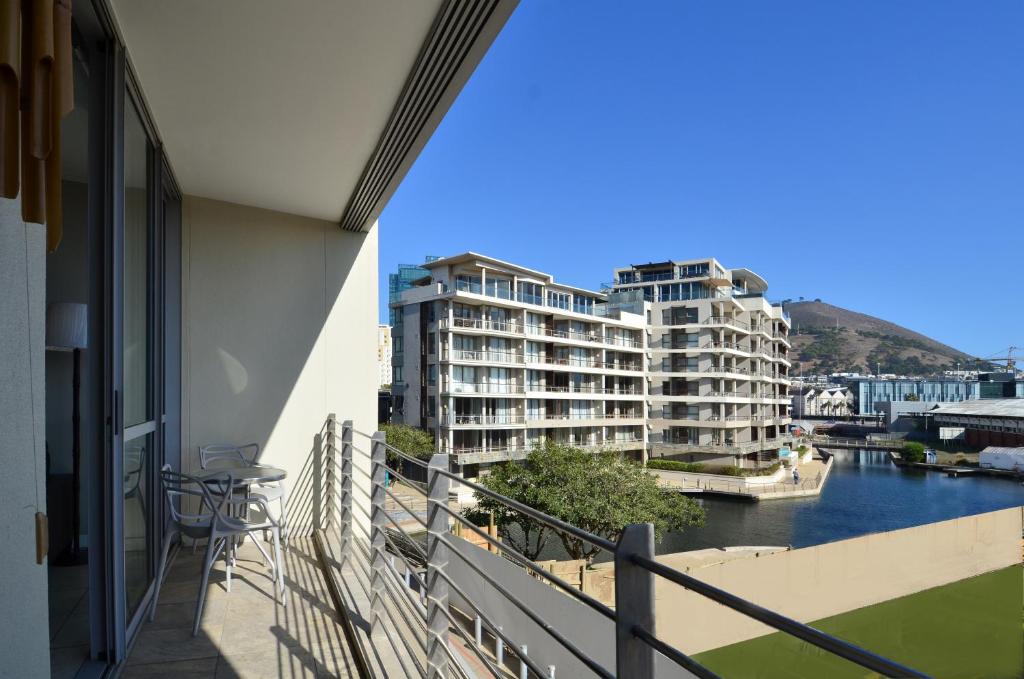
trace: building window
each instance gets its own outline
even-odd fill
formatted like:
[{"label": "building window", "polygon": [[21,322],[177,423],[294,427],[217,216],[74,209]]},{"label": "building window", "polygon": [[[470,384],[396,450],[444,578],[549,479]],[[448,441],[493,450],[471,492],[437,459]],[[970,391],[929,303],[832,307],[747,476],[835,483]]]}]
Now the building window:
[{"label": "building window", "polygon": [[593,298],[577,295],[573,299],[573,310],[578,313],[589,314],[594,314],[594,304],[595,300]]},{"label": "building window", "polygon": [[399,365],[393,366],[393,381],[396,383],[402,383],[404,379],[403,374],[403,366]]},{"label": "building window", "polygon": [[502,299],[511,299],[511,281],[506,279],[493,278],[489,277],[486,281],[485,286],[485,295],[495,297]]},{"label": "building window", "polygon": [[477,294],[481,294],[481,279],[480,275],[461,274],[457,274],[455,280],[456,286],[456,290]]},{"label": "building window", "polygon": [[543,292],[540,284],[527,282],[520,282],[518,285],[518,299],[520,302],[537,305],[543,305]]},{"label": "building window", "polygon": [[569,299],[570,295],[566,293],[548,290],[547,295],[547,306],[560,309],[569,309]]}]

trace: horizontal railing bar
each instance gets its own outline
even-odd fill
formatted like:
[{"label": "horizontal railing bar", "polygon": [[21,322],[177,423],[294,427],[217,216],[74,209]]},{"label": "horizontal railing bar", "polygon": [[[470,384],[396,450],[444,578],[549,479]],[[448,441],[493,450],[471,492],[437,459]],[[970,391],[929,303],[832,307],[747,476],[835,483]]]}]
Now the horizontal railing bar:
[{"label": "horizontal railing bar", "polygon": [[925,675],[787,617],[765,608],[645,557],[633,554],[630,559],[636,564],[681,586],[756,620],[868,669],[892,677],[927,677]]},{"label": "horizontal railing bar", "polygon": [[[385,486],[384,489],[385,493],[389,496],[404,510],[422,526],[427,530],[428,527],[425,521],[419,518],[416,514]],[[408,534],[405,535],[409,538]]]},{"label": "horizontal railing bar", "polygon": [[[405,452],[384,441],[376,441],[400,457],[420,466],[424,468],[428,468],[428,463]],[[353,432],[373,441],[373,436],[360,431],[353,429]],[[365,453],[365,451],[360,451]]]},{"label": "horizontal railing bar", "polygon": [[[385,560],[385,564],[394,579],[385,578],[386,586],[391,597],[396,603],[401,602],[402,606],[395,606],[403,609],[417,621],[422,626],[425,634],[427,626],[426,614],[422,609],[422,605],[405,585],[401,575],[390,561]],[[409,626],[419,628],[410,623]],[[409,623],[408,617],[405,622]]]},{"label": "horizontal railing bar", "polygon": [[505,553],[511,556],[522,565],[546,579],[550,580],[571,595],[611,620],[615,620],[615,612],[609,607],[587,594],[574,587],[558,576],[545,569],[516,550],[502,543],[480,529],[463,516],[458,514],[449,508],[442,505],[439,507],[488,542]]},{"label": "horizontal railing bar", "polygon": [[[506,646],[512,649],[518,649],[518,645],[502,630],[499,629],[472,600],[460,592],[461,599],[472,608],[474,612],[490,629],[495,636],[499,637],[505,642]],[[536,675],[538,677],[544,677],[546,673],[532,660],[526,655],[518,655]],[[453,588],[459,591],[458,587],[443,569],[439,569],[434,571]],[[611,675],[601,675],[607,679],[616,679]],[[445,606],[439,606],[439,609],[444,610]]]},{"label": "horizontal railing bar", "polygon": [[[425,668],[420,662],[417,655],[410,647],[405,634],[398,634],[401,642],[413,664],[419,672],[421,676],[426,676]],[[392,636],[392,634],[387,625],[381,625],[387,637],[393,648],[397,651],[398,647]],[[396,620],[389,607],[383,606],[396,631],[398,631],[398,626]],[[425,643],[419,644],[424,653],[426,652]],[[399,658],[399,661],[403,666],[404,671],[404,664]]]},{"label": "horizontal railing bar", "polygon": [[632,629],[632,633],[660,653],[701,679],[721,679],[721,677],[672,646],[657,638],[641,627],[635,625]]},{"label": "horizontal railing bar", "polygon": [[[550,624],[537,615],[529,606],[522,602],[464,554],[446,538],[438,536],[438,540],[444,544],[468,566],[531,619],[535,623],[566,649],[593,671],[606,679],[615,679],[614,675],[584,653]],[[458,585],[449,579],[446,575],[442,575],[462,597],[468,601],[467,596]]]},{"label": "horizontal railing bar", "polygon": [[477,656],[486,666],[493,676],[502,679],[508,675],[502,670],[498,669],[495,663],[486,656],[483,652],[476,644],[475,639],[471,639],[461,625],[450,612],[443,607],[438,607],[448,619],[452,626]]},{"label": "horizontal railing bar", "polygon": [[[398,554],[399,558],[401,559],[407,570],[416,580],[420,587],[421,592],[426,592],[426,584],[409,562],[405,559],[403,555]],[[389,560],[385,560],[385,562],[400,581],[402,579],[401,575]],[[426,611],[419,608],[416,609],[426,618]],[[417,606],[421,607],[422,605],[417,599],[416,602]],[[409,595],[415,600],[415,598],[410,591]]]},{"label": "horizontal railing bar", "polygon": [[[428,558],[426,552],[417,544],[409,536],[399,529],[399,532],[407,538],[414,549],[421,556],[426,564]],[[397,544],[393,544],[386,531],[385,529],[384,532],[385,540],[392,543],[396,550],[400,549]],[[394,519],[385,511],[384,514],[392,523],[395,523]]]},{"label": "horizontal railing bar", "polygon": [[467,480],[456,474],[444,469],[436,468],[434,471],[472,489],[555,529],[560,530],[601,549],[614,554],[616,547],[615,543],[601,537],[592,534],[577,527],[543,513],[529,506],[502,495],[476,483]]},{"label": "horizontal railing bar", "polygon": [[426,497],[426,494],[417,486],[424,485],[423,482],[414,482],[385,464],[383,465],[388,472],[411,487],[419,492]]},{"label": "horizontal railing bar", "polygon": [[[384,585],[390,598],[397,604],[394,607],[406,625],[414,631],[418,630],[421,624],[425,626],[426,622],[414,615],[419,626],[412,621],[401,606],[397,605],[399,597],[395,595],[392,587],[399,583],[391,582],[390,576],[385,578]],[[417,644],[424,653],[427,651],[427,643],[425,639],[414,633],[413,636],[418,643]],[[390,607],[384,606],[393,624],[397,622],[395,615],[391,613]],[[407,635],[402,634],[403,643]]]}]

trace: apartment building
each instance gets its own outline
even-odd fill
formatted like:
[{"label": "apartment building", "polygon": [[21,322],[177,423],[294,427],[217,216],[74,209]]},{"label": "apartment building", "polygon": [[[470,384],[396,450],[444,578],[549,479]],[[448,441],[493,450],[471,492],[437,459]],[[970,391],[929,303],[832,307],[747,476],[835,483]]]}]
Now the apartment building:
[{"label": "apartment building", "polygon": [[743,466],[766,464],[778,459],[779,450],[789,442],[789,318],[780,305],[770,303],[765,297],[767,282],[748,268],[727,269],[714,259],[666,261],[616,269],[612,290],[641,296],[648,304],[648,429],[651,455]]},{"label": "apartment building", "polygon": [[393,373],[394,421],[432,429],[441,450],[451,454],[467,476],[475,476],[483,465],[522,457],[545,438],[591,449],[613,449],[641,458],[646,446],[645,407],[644,307],[600,293],[558,283],[550,275],[470,252],[423,264],[431,272],[392,305],[395,312]]}]

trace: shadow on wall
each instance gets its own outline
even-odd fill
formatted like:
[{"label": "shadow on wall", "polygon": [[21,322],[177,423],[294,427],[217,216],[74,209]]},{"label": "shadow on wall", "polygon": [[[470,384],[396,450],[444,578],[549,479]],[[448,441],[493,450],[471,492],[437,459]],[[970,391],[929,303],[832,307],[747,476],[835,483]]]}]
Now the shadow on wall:
[{"label": "shadow on wall", "polygon": [[201,198],[184,197],[183,291],[183,469],[197,469],[197,447],[211,443],[260,442],[263,463],[286,468],[291,488],[304,482],[311,433],[320,430],[328,411],[372,428],[375,415],[376,369],[377,265],[377,227],[366,233],[343,232],[335,223]]}]

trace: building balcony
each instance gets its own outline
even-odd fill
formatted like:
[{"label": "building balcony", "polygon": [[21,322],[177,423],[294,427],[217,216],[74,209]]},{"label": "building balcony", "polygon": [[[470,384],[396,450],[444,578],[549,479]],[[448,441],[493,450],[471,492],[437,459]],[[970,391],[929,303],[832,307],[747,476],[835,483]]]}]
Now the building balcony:
[{"label": "building balcony", "polygon": [[475,383],[453,382],[446,382],[440,391],[445,394],[464,396],[524,395],[524,388],[522,384],[504,383]]},{"label": "building balcony", "polygon": [[540,385],[527,385],[526,390],[528,396],[540,398],[576,398],[580,395],[589,395],[600,396],[602,400],[606,398],[619,400],[642,399],[644,394],[640,388],[608,388],[593,386],[580,386],[574,385],[562,386]]},{"label": "building balcony", "polygon": [[491,365],[521,365],[525,362],[523,354],[517,352],[486,350],[482,351],[453,349],[441,353],[441,361],[451,363],[481,363]]},{"label": "building balcony", "polygon": [[529,324],[525,326],[527,338],[541,337],[553,340],[557,343],[609,346],[626,349],[644,349],[641,341],[618,337],[609,337],[597,331],[591,332],[584,332],[553,329],[542,326]]},{"label": "building balcony", "polygon": [[455,318],[453,319],[441,319],[438,323],[439,329],[473,333],[492,334],[507,336],[513,335],[518,336],[523,334],[523,324],[513,321],[497,321],[488,319],[472,318]]},{"label": "building balcony", "polygon": [[610,371],[632,374],[638,376],[643,374],[642,365],[638,364],[618,362],[608,362],[595,359],[584,359],[533,355],[527,354],[525,358],[527,368],[543,370],[548,369],[594,374],[604,374]]},{"label": "building balcony", "polygon": [[522,428],[525,422],[525,417],[519,414],[497,415],[467,414],[469,415],[446,415],[440,418],[441,425],[449,428],[458,427],[479,427],[502,428]]}]

